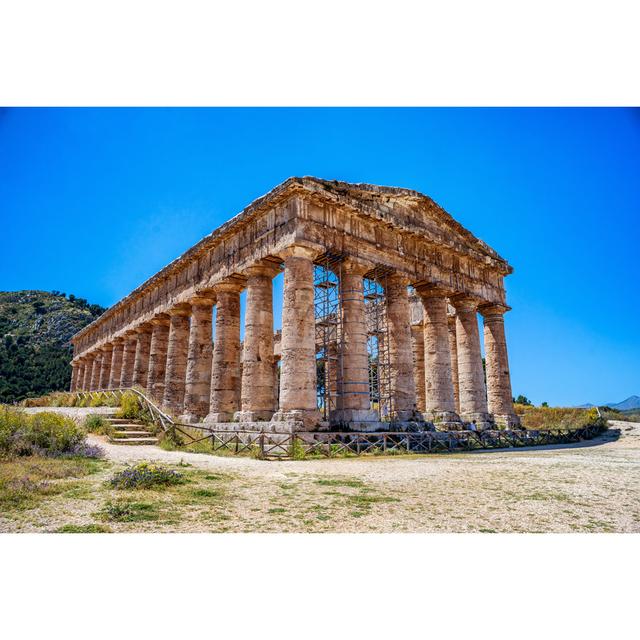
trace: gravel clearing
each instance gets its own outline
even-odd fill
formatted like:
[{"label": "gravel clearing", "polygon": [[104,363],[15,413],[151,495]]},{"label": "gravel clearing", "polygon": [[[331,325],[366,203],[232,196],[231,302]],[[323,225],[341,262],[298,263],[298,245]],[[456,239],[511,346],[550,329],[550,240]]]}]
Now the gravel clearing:
[{"label": "gravel clearing", "polygon": [[[609,432],[592,441],[575,445],[452,454],[289,461],[261,461],[250,458],[214,456],[187,452],[165,451],[156,446],[109,445],[102,437],[90,436],[90,442],[104,447],[110,465],[100,473],[84,479],[72,499],[57,497],[30,511],[0,516],[0,531],[54,531],[64,525],[85,525],[98,522],[96,514],[110,500],[124,498],[154,503],[162,515],[155,522],[115,522],[108,525],[116,532],[640,532],[640,423],[611,422]],[[191,483],[171,491],[113,492],[104,483],[114,471],[141,460],[163,462],[191,475]]]}]

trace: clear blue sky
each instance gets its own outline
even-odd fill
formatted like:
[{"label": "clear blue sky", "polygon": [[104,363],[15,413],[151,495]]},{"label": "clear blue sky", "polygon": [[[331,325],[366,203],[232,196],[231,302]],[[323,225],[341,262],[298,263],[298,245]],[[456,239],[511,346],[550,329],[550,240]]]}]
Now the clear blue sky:
[{"label": "clear blue sky", "polygon": [[413,188],[431,196],[472,232],[490,244],[514,266],[516,272],[506,280],[508,300],[514,310],[506,316],[514,392],[527,394],[535,403],[570,404],[619,401],[640,391],[640,241],[640,111],[619,109],[7,109],[0,111],[0,214],[3,240],[0,255],[0,290],[61,290],[108,307],[250,202],[289,176],[302,175]]}]

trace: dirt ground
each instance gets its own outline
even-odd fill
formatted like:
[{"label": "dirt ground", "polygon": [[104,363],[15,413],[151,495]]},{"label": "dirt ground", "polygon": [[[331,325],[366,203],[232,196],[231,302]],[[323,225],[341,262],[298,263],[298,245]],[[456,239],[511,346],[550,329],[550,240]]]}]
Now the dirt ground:
[{"label": "dirt ground", "polygon": [[[97,523],[110,532],[163,532],[640,532],[640,423],[612,422],[608,433],[589,443],[534,449],[523,449],[454,454],[289,461],[266,461],[163,450],[154,446],[135,447],[109,444],[96,435],[89,438],[106,449],[107,459],[98,472],[70,483],[70,489],[47,498],[33,508],[0,513],[0,532],[53,532],[65,527],[90,527]],[[161,461],[184,473],[187,483],[171,489],[115,491],[105,484],[111,475],[128,463],[143,460]],[[125,502],[138,504],[129,520],[110,517],[109,504]]]}]

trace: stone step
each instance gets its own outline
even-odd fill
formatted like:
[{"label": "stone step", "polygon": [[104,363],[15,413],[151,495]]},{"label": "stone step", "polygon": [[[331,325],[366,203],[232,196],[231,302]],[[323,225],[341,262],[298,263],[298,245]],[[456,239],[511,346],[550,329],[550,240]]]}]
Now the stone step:
[{"label": "stone step", "polygon": [[107,417],[107,420],[111,423],[115,425],[116,424],[123,424],[130,423],[141,424],[141,421],[136,419],[124,418],[115,418]]},{"label": "stone step", "polygon": [[114,428],[122,430],[133,429],[141,430],[148,429],[146,425],[141,423],[137,423],[127,422],[128,423],[123,423],[111,424]]},{"label": "stone step", "polygon": [[154,434],[149,431],[139,430],[118,430],[114,432],[114,438],[130,438],[139,436],[146,437],[155,437]]},{"label": "stone step", "polygon": [[110,443],[114,444],[127,445],[154,445],[158,443],[158,439],[155,437],[142,437],[138,438],[109,438]]}]

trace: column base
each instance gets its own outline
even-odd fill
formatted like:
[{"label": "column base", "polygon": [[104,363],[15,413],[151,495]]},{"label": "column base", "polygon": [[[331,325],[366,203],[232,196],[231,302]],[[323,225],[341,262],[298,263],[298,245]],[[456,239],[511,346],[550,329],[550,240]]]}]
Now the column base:
[{"label": "column base", "polygon": [[254,410],[252,411],[239,411],[234,414],[234,420],[238,422],[270,422],[274,414],[274,410]]},{"label": "column base", "polygon": [[321,422],[321,413],[317,410],[279,410],[271,417],[271,422],[299,422],[303,424],[305,430],[315,430]]},{"label": "column base", "polygon": [[369,409],[341,409],[330,411],[329,420],[330,424],[343,423],[381,422],[377,412]]},{"label": "column base", "polygon": [[415,410],[407,410],[405,411],[396,411],[394,417],[393,422],[424,422],[425,420],[423,415],[419,411]]},{"label": "column base", "polygon": [[481,431],[495,428],[495,423],[491,414],[484,412],[476,412],[474,413],[465,413],[461,414],[462,421],[466,423],[470,423],[474,425],[476,430]]},{"label": "column base", "polygon": [[226,423],[233,422],[234,413],[230,412],[213,412],[208,414],[204,420],[205,423]]},{"label": "column base", "polygon": [[446,411],[430,410],[423,413],[423,417],[425,421],[435,423],[437,426],[441,423],[452,424],[460,426],[462,421],[457,413],[453,411]]},{"label": "column base", "polygon": [[191,413],[187,413],[182,415],[178,417],[178,422],[183,422],[189,424],[195,424],[199,423],[203,420],[204,416]]},{"label": "column base", "polygon": [[517,429],[522,428],[521,422],[519,417],[515,414],[493,414],[493,419],[496,425],[503,427],[507,429]]}]

